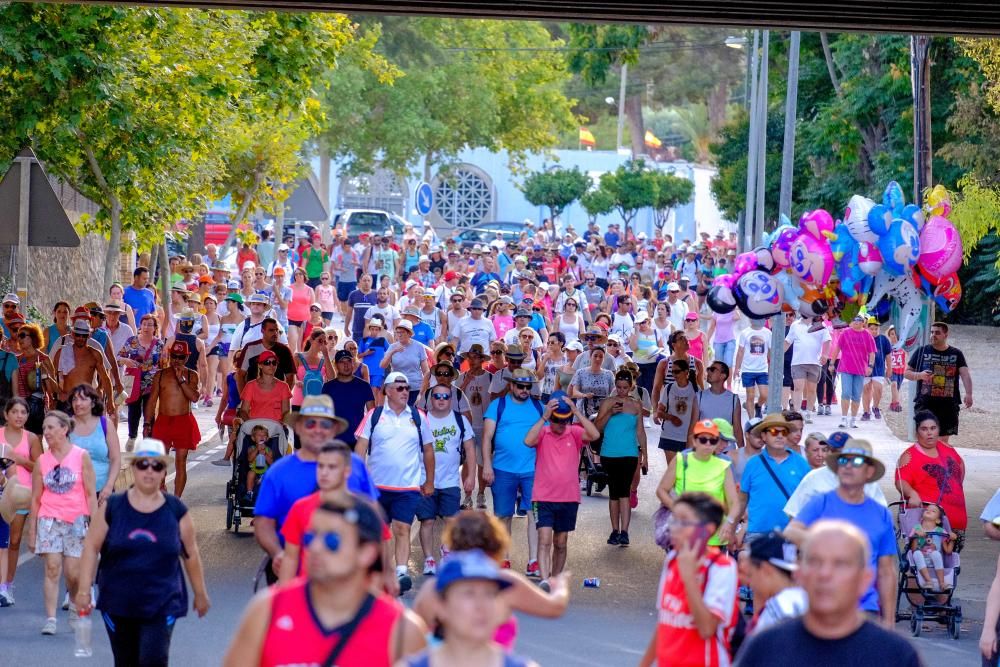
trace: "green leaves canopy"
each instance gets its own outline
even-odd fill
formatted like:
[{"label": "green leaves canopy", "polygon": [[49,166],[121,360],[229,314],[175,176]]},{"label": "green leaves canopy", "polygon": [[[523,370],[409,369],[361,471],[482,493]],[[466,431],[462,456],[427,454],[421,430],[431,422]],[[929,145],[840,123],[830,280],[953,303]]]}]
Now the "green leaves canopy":
[{"label": "green leaves canopy", "polygon": [[525,180],[521,188],[527,201],[536,206],[548,206],[553,219],[559,216],[565,208],[585,194],[593,184],[590,176],[576,168],[568,169],[556,168],[530,174]]}]

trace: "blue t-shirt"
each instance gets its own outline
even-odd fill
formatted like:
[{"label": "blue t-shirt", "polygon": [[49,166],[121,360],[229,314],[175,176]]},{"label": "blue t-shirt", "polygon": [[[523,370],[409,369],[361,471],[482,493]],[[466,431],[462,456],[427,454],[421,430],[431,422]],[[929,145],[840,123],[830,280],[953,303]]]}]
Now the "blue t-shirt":
[{"label": "blue t-shirt", "polygon": [[537,312],[533,312],[531,319],[528,324],[529,327],[538,332],[545,328],[545,321],[542,315]]},{"label": "blue t-shirt", "polygon": [[619,242],[619,236],[616,232],[608,231],[604,235],[605,244],[613,249],[618,247]]},{"label": "blue t-shirt", "polygon": [[424,322],[420,321],[413,325],[413,339],[425,345],[430,346],[434,340],[434,332],[432,328]]},{"label": "blue t-shirt", "polygon": [[531,401],[519,402],[511,396],[505,396],[492,401],[484,415],[484,419],[497,420],[498,407],[501,400],[505,402],[504,410],[501,423],[497,424],[493,440],[493,467],[504,472],[522,474],[534,472],[536,456],[535,449],[524,445],[524,439],[531,427],[539,420],[541,413]]},{"label": "blue t-shirt", "polygon": [[892,351],[892,344],[885,335],[881,334],[875,338],[876,353],[873,368],[872,377],[886,377],[886,361]]},{"label": "blue t-shirt", "polygon": [[[878,559],[885,556],[898,557],[892,516],[887,508],[866,496],[861,504],[849,504],[842,500],[835,489],[829,492],[815,496],[801,510],[795,518],[807,527],[821,519],[842,519],[856,526],[868,537],[871,548],[870,567],[877,573]],[[877,588],[877,577],[873,577],[871,585],[860,600],[860,606],[863,610],[877,612],[879,608]]]},{"label": "blue t-shirt", "polygon": [[366,403],[375,399],[370,383],[354,376],[350,382],[344,382],[334,379],[323,384],[322,393],[329,396],[333,401],[337,415],[348,422],[348,427],[337,437],[352,447],[356,444],[355,432],[366,412]]},{"label": "blue t-shirt", "polygon": [[[316,472],[316,461],[303,461],[298,455],[289,455],[283,457],[274,463],[263,477],[254,510],[255,516],[267,517],[275,520],[280,542],[284,543],[280,530],[293,504],[298,500],[317,491]],[[363,459],[352,453],[352,466],[347,485],[349,491],[375,500],[378,496],[378,492],[371,480]]]},{"label": "blue t-shirt", "polygon": [[151,290],[147,288],[137,289],[130,284],[123,289],[123,300],[131,307],[134,312],[136,320],[135,324],[136,330],[144,315],[155,312],[155,301],[154,296]]},{"label": "blue t-shirt", "polygon": [[[764,532],[783,529],[789,520],[783,509],[789,497],[795,490],[803,478],[811,469],[804,457],[793,452],[780,464],[772,458],[765,447],[758,456],[752,457],[747,461],[740,483],[740,489],[749,495],[747,532]],[[763,461],[765,457],[789,496],[783,493],[765,467]]]},{"label": "blue t-shirt", "polygon": [[476,272],[470,280],[470,284],[475,290],[477,294],[482,293],[489,282],[495,279],[498,283],[502,280],[499,274],[491,272]]}]

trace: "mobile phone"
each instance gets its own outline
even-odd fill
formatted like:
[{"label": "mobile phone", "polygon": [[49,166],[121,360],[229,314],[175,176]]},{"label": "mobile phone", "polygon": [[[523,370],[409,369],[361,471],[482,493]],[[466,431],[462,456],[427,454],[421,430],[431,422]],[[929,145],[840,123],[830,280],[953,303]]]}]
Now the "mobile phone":
[{"label": "mobile phone", "polygon": [[641,474],[644,476],[648,475],[648,465],[643,465],[641,468]]},{"label": "mobile phone", "polygon": [[694,532],[690,541],[690,546],[698,548],[699,553],[704,553],[707,547],[707,542],[711,534],[706,526],[700,525],[695,527]]}]

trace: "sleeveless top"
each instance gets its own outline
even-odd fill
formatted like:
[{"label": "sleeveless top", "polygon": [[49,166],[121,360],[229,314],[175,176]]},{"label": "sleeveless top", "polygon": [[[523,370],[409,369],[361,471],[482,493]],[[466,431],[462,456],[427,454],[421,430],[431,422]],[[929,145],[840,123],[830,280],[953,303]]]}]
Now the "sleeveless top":
[{"label": "sleeveless top", "polygon": [[419,252],[415,250],[411,253],[404,251],[404,270],[408,272],[418,268]]},{"label": "sleeveless top", "polygon": [[230,372],[226,377],[226,381],[228,390],[227,395],[227,409],[235,410],[239,407],[241,400],[235,372]]},{"label": "sleeveless top", "polygon": [[45,352],[50,355],[52,349],[54,346],[64,334],[60,332],[57,326],[53,323],[46,328],[46,340],[47,340]]},{"label": "sleeveless top", "polygon": [[[0,429],[0,440],[9,447],[21,457],[30,459],[30,444],[27,430],[22,428],[21,438],[18,443],[14,444],[6,442],[5,433],[5,429]],[[22,466],[18,465],[16,468],[17,479],[20,484],[30,489],[32,485],[32,473]]]},{"label": "sleeveless top", "polygon": [[289,320],[300,321],[304,322],[309,319],[309,308],[312,302],[312,289],[306,284],[298,285],[294,283],[291,287],[292,297],[287,306],[286,313]]},{"label": "sleeveless top", "polygon": [[432,336],[436,339],[438,338],[440,331],[441,323],[439,315],[440,311],[436,307],[428,314],[424,309],[420,309],[419,314],[420,321],[429,326],[432,332]]},{"label": "sleeveless top", "polygon": [[[677,494],[693,491],[699,491],[707,493],[715,498],[726,508],[726,501],[724,487],[726,469],[732,466],[731,462],[714,456],[710,457],[708,461],[700,461],[690,452],[684,455],[676,457],[677,465],[675,488]],[[721,545],[718,533],[709,538],[708,544],[714,546]]]},{"label": "sleeveless top", "polygon": [[82,459],[84,450],[72,444],[70,450],[60,463],[48,449],[40,456],[36,465],[40,466],[43,484],[38,516],[52,518],[71,524],[80,516],[89,516],[89,509],[83,483],[82,470]]},{"label": "sleeveless top", "polygon": [[99,492],[104,487],[108,480],[110,463],[106,433],[106,419],[102,414],[91,433],[87,435],[80,435],[75,429],[69,436],[70,441],[75,445],[86,451],[90,455],[95,474],[95,492]]},{"label": "sleeveless top", "polygon": [[175,335],[175,341],[183,341],[187,343],[188,349],[190,354],[184,366],[190,370],[197,371],[200,354],[197,348],[197,336],[194,334],[186,334],[178,332]]},{"label": "sleeveless top", "polygon": [[[179,521],[188,511],[185,505],[176,497],[166,494],[164,504],[152,512],[141,512],[132,507],[126,492],[112,496],[108,501],[105,514],[110,520],[97,575],[97,583],[99,588],[98,609],[108,614],[143,619],[179,618],[186,615],[188,607],[188,595],[181,564],[184,547],[180,536]],[[143,595],[134,595],[140,589]]]},{"label": "sleeveless top", "polygon": [[655,332],[645,334],[640,331],[637,335],[636,340],[636,345],[637,349],[634,353],[634,357],[637,364],[646,364],[655,362],[658,356],[656,352],[658,347]]},{"label": "sleeveless top", "polygon": [[207,340],[210,344],[213,340],[214,341],[220,330],[222,324],[218,323],[212,324],[208,324],[207,336]]},{"label": "sleeveless top", "polygon": [[228,346],[231,343],[233,336],[238,325],[237,323],[221,323],[220,325],[222,332],[222,336],[219,342]]},{"label": "sleeveless top", "polygon": [[575,370],[567,373],[559,369],[556,376],[558,380],[559,386],[562,390],[567,391],[572,383],[573,378],[575,374]]},{"label": "sleeveless top", "polygon": [[[279,667],[291,665],[319,665],[333,650],[340,638],[339,628],[328,630],[320,626],[310,599],[307,580],[297,579],[285,585],[274,588],[271,597],[271,619],[264,638],[259,667]],[[391,667],[390,644],[393,631],[403,612],[401,606],[385,596],[375,598],[369,613],[358,625],[336,661],[338,667]]]},{"label": "sleeveless top", "polygon": [[699,331],[699,335],[694,338],[688,338],[689,346],[689,354],[690,356],[703,361],[704,359],[704,337]]},{"label": "sleeveless top", "polygon": [[636,437],[637,415],[624,413],[611,415],[605,426],[601,457],[638,457],[638,442]]},{"label": "sleeveless top", "polygon": [[561,367],[566,363],[564,359],[557,361],[547,361],[545,365],[540,391],[544,395],[550,394],[556,390],[555,384],[557,375]]},{"label": "sleeveless top", "polygon": [[566,344],[569,344],[579,339],[580,329],[580,319],[578,314],[572,320],[572,322],[567,322],[564,316],[560,315],[558,319],[559,331],[566,337]]}]

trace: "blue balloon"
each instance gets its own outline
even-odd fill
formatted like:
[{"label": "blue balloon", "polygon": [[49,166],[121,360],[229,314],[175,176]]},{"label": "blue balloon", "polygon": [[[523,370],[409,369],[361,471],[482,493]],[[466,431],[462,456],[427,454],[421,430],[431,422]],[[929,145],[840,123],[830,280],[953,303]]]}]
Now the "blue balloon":
[{"label": "blue balloon", "polygon": [[920,206],[913,204],[908,204],[903,208],[899,217],[910,222],[914,225],[918,232],[922,230],[925,220],[925,216],[923,210]]},{"label": "blue balloon", "polygon": [[846,223],[840,223],[834,229],[835,238],[830,241],[830,246],[836,262],[835,269],[841,284],[841,292],[848,298],[853,298],[866,292],[871,283],[871,277],[862,272],[859,266],[859,245],[857,240],[850,234]]},{"label": "blue balloon", "polygon": [[895,219],[886,234],[879,237],[878,246],[883,258],[883,268],[890,276],[901,276],[910,271],[919,258],[920,251],[919,234],[913,223],[902,219]]},{"label": "blue balloon", "polygon": [[894,217],[899,217],[902,213],[905,203],[905,198],[901,186],[895,181],[890,181],[885,188],[883,195],[883,203],[892,213]]},{"label": "blue balloon", "polygon": [[868,221],[869,227],[874,234],[880,237],[887,233],[894,215],[892,209],[883,204],[877,204],[868,212]]}]

